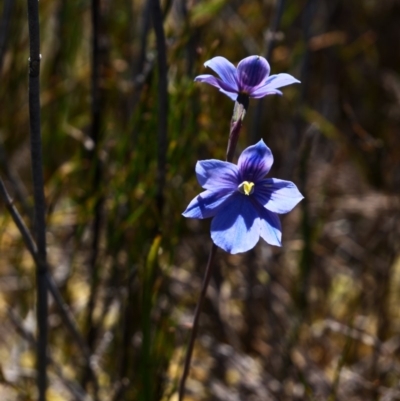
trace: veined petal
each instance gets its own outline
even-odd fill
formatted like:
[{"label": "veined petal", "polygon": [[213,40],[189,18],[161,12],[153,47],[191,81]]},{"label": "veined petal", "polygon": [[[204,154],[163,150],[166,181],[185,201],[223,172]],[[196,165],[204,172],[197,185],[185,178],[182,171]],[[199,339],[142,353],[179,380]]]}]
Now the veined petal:
[{"label": "veined petal", "polygon": [[256,183],[253,197],[254,196],[258,201],[261,204],[267,209],[272,212],[281,214],[290,212],[300,201],[304,198],[296,186],[293,182],[273,178],[269,178],[260,181]]},{"label": "veined petal", "polygon": [[211,59],[204,63],[205,66],[210,68],[216,72],[224,82],[228,84],[235,89],[236,93],[238,90],[238,85],[236,75],[236,69],[234,65],[225,58],[220,56],[218,56]]},{"label": "veined petal", "polygon": [[205,75],[200,75],[195,78],[196,83],[197,82],[203,82],[207,83],[224,91],[237,94],[237,91],[236,87],[229,84],[211,75],[203,74]]},{"label": "veined petal", "polygon": [[236,190],[239,184],[239,169],[235,164],[228,162],[212,159],[208,160],[198,161],[196,165],[196,173],[199,184],[204,188],[212,190],[225,189]]},{"label": "veined petal", "polygon": [[300,83],[300,81],[290,75],[285,73],[273,75],[266,80],[264,84],[260,85],[256,88],[255,88],[250,92],[250,96],[254,98],[260,98],[272,94],[277,94],[282,95],[282,92],[276,89],[295,83]]},{"label": "veined petal", "polygon": [[292,84],[297,83],[301,83],[301,82],[289,74],[285,73],[282,73],[278,74],[272,75],[266,80],[265,85],[268,85],[270,89],[275,89],[283,87]]},{"label": "veined petal", "polygon": [[195,218],[202,219],[212,217],[216,215],[216,214],[227,200],[232,196],[233,191],[222,190],[220,191],[212,191],[208,190],[201,193],[192,200],[186,209],[182,214],[188,218]]},{"label": "veined petal", "polygon": [[226,91],[222,89],[219,90],[219,91],[229,97],[231,100],[236,101],[238,97],[238,93],[236,91],[235,93]]},{"label": "veined petal", "polygon": [[260,213],[260,235],[265,241],[271,245],[281,246],[281,241],[282,235],[281,224],[278,215],[263,208],[261,208]]},{"label": "veined petal", "polygon": [[258,99],[258,98],[262,98],[268,95],[278,95],[282,96],[283,94],[282,92],[276,89],[270,89],[266,86],[263,86],[256,90],[254,90],[250,93],[250,97]]},{"label": "veined petal", "polygon": [[253,88],[266,80],[270,72],[270,68],[269,64],[266,59],[260,56],[251,56],[244,59],[239,63],[237,68],[238,82],[240,91],[249,92]]},{"label": "veined petal", "polygon": [[240,179],[255,183],[263,178],[269,171],[273,163],[273,156],[271,151],[262,139],[256,144],[251,146],[245,149],[240,156],[238,161],[238,165],[240,173]]},{"label": "veined petal", "polygon": [[258,242],[260,235],[260,221],[257,212],[249,198],[245,195],[236,192],[220,209],[217,215],[213,218],[211,226],[211,238],[215,244],[227,252],[233,254],[247,251],[253,248]]}]

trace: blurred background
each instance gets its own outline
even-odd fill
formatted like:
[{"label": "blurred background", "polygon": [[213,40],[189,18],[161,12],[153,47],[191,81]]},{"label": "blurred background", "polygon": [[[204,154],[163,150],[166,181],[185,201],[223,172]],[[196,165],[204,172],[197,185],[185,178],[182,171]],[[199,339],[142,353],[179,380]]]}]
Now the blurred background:
[{"label": "blurred background", "polygon": [[[236,152],[263,138],[276,156],[271,176],[295,182],[306,198],[291,213],[283,217],[283,248],[272,247],[261,241],[250,253],[235,255],[218,252],[195,347],[185,400],[258,401],[281,400],[400,400],[400,199],[400,2],[395,0],[191,0],[168,0],[158,9],[152,0],[41,1],[41,97],[48,254],[54,279],[75,319],[88,353],[84,353],[61,317],[59,308],[49,296],[49,400],[176,401],[185,350],[210,246],[209,221],[186,220],[180,215],[190,200],[201,191],[193,171],[197,159],[224,158],[234,102],[210,86],[192,82],[196,75],[213,72],[202,65],[213,56],[224,56],[235,64],[251,54],[268,56],[272,74],[288,72],[303,82],[283,89],[283,97],[271,96],[251,102]],[[32,228],[32,187],[29,146],[28,73],[29,44],[26,1],[1,0],[0,9],[0,174],[28,226]],[[3,203],[0,207],[0,391],[2,400],[35,400],[35,266]]]}]

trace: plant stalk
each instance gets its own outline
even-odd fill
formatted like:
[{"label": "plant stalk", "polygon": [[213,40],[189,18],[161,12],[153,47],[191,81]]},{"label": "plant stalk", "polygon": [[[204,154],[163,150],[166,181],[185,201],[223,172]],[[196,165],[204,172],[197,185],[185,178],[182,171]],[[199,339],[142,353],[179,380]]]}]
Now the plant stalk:
[{"label": "plant stalk", "polygon": [[30,49],[29,66],[29,111],[30,133],[31,157],[34,198],[34,235],[36,239],[38,257],[41,263],[37,264],[36,271],[37,299],[37,328],[38,332],[37,347],[37,375],[38,401],[46,401],[47,375],[47,339],[48,335],[47,320],[48,316],[46,266],[46,231],[45,212],[46,208],[45,204],[44,185],[42,163],[42,149],[41,132],[40,109],[40,63],[41,59],[40,50],[40,34],[38,0],[27,0],[28,10],[29,40]]},{"label": "plant stalk", "polygon": [[[185,358],[184,368],[179,387],[179,401],[183,401],[185,390],[185,385],[187,377],[189,373],[194,344],[197,334],[200,314],[202,310],[208,287],[212,274],[213,263],[217,248],[216,244],[212,244],[205,273],[200,295],[196,306],[193,324],[188,347]],[[226,154],[226,161],[232,162],[237,144],[242,123],[246,113],[248,105],[248,97],[239,96],[237,101],[235,103],[233,114],[231,121],[230,132]]]},{"label": "plant stalk", "polygon": [[179,392],[179,401],[183,401],[185,390],[185,385],[188,374],[189,374],[191,358],[198,329],[198,324],[200,315],[204,302],[208,286],[211,278],[212,272],[213,261],[217,250],[217,246],[213,243],[212,245],[209,256],[201,291],[196,307],[192,329],[187,351],[186,353],[185,360],[184,368],[182,376],[180,383]]}]

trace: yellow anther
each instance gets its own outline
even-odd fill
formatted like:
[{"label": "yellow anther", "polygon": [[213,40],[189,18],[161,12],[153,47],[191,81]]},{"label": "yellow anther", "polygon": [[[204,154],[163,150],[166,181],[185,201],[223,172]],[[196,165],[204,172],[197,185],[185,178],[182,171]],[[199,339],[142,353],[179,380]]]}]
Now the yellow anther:
[{"label": "yellow anther", "polygon": [[238,190],[242,193],[246,195],[249,195],[253,193],[254,189],[254,183],[252,182],[244,181],[238,186]]}]

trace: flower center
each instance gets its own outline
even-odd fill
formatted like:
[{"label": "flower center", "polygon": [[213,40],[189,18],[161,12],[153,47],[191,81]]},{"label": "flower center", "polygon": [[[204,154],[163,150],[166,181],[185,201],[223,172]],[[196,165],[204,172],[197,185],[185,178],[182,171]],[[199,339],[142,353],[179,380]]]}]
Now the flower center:
[{"label": "flower center", "polygon": [[242,193],[246,195],[249,195],[253,193],[254,191],[254,183],[252,182],[244,181],[238,186],[238,190]]}]

